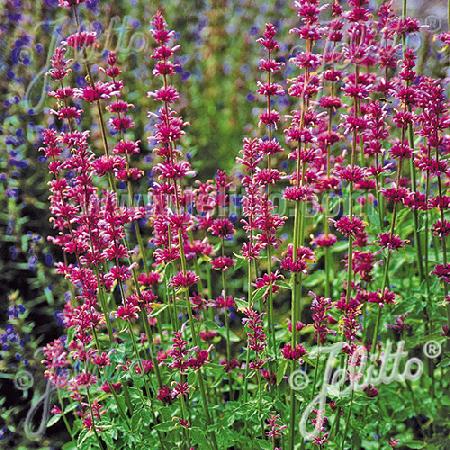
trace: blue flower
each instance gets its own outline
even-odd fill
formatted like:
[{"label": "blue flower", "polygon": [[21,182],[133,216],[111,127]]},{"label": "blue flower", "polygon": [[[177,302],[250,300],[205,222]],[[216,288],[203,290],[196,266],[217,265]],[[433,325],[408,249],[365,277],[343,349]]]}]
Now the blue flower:
[{"label": "blue flower", "polygon": [[4,427],[0,428],[0,440],[4,440],[6,437],[8,433],[8,428],[7,430],[6,426],[2,426]]}]

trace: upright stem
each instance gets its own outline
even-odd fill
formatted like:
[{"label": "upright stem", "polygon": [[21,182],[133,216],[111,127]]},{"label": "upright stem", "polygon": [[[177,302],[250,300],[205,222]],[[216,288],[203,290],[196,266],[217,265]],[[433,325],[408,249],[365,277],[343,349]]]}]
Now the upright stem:
[{"label": "upright stem", "polygon": [[[108,379],[107,379],[107,383],[112,394],[115,400],[116,405],[118,409],[119,413],[124,421],[125,421],[130,431],[131,431],[131,425],[128,418],[123,410],[121,406],[114,388]],[[98,351],[100,352],[101,348],[98,337],[95,327],[92,327],[92,331],[94,336],[94,340]],[[108,377],[104,374],[106,379],[107,378]]]},{"label": "upright stem", "polygon": [[[417,209],[413,209],[413,219],[414,227],[413,231],[414,239],[414,245],[416,252],[417,265],[421,282],[428,276],[424,274],[421,237],[419,227],[419,217]],[[417,191],[417,182],[416,171],[414,163],[414,148],[415,146],[413,124],[409,123],[407,128],[408,138],[408,143],[413,151],[413,155],[410,161],[410,171],[412,190],[415,194]],[[402,19],[405,19],[407,14],[407,0],[403,0],[402,5]],[[402,42],[403,56],[404,58],[406,47],[406,35],[402,34]],[[411,113],[412,109],[410,103],[405,104],[405,108]],[[406,87],[409,87],[409,82],[406,82]]]},{"label": "upright stem", "polygon": [[[387,286],[388,282],[389,267],[391,258],[391,250],[387,249],[388,252],[386,257],[381,291],[381,295],[384,296],[385,290]],[[378,335],[380,323],[382,309],[379,305],[372,342],[371,349],[371,353],[375,353],[376,349],[376,344],[378,339]],[[395,232],[396,221],[397,217],[397,202],[394,202],[392,220],[390,229],[389,234],[391,240]],[[400,159],[398,163],[397,170],[396,185],[399,186],[400,179],[402,166],[402,159]]]},{"label": "upright stem", "polygon": [[[293,348],[297,345],[297,329],[296,325],[301,315],[301,302],[302,274],[295,271],[293,275],[292,297],[291,316],[291,325],[292,329],[291,336],[291,344]],[[294,261],[297,257],[297,251],[300,242],[303,242],[304,221],[305,217],[304,208],[304,202],[296,202],[295,215],[295,222],[293,253]],[[295,446],[296,408],[296,390],[291,386],[290,395],[290,411],[289,434],[289,438],[288,449],[293,450]],[[296,367],[295,361],[291,361],[291,373],[295,371]],[[302,184],[304,177],[305,171],[303,168],[302,173]]]},{"label": "upright stem", "polygon": [[[324,291],[325,297],[330,298],[332,295],[331,291],[330,264],[330,249],[328,245],[324,249],[324,257],[325,279],[325,284]],[[324,234],[326,237],[329,233],[329,208],[330,192],[328,189],[325,193],[325,205],[323,215],[323,224]],[[331,143],[327,147],[326,169],[327,175],[327,179],[329,179],[331,171]],[[333,113],[330,107],[329,113],[328,132],[331,133],[332,129],[332,121]]]},{"label": "upright stem", "polygon": [[[273,312],[273,296],[272,283],[270,280],[268,295],[268,319],[270,339],[272,346],[272,350],[274,354],[275,359],[277,359],[277,353],[275,336],[275,332]],[[267,264],[268,268],[267,271],[270,277],[272,272],[271,257],[271,247],[270,242],[267,246]],[[267,114],[270,114],[271,110],[271,97],[270,93],[267,97]],[[267,128],[270,141],[272,138],[272,126],[268,124]],[[269,153],[267,160],[267,167],[269,171],[271,168],[271,158]],[[270,183],[267,187],[267,202],[270,203]],[[268,75],[268,84],[271,85],[271,73],[269,70]],[[268,60],[271,61],[271,52],[269,48],[268,53]]]},{"label": "upright stem", "polygon": [[59,403],[60,403],[61,407],[61,414],[66,428],[71,438],[72,440],[73,438],[73,432],[71,427],[64,412],[64,404],[63,399],[60,392],[60,389],[56,389]]},{"label": "upright stem", "polygon": [[92,427],[98,443],[101,450],[105,450],[105,446],[104,446],[102,441],[100,438],[96,428],[94,415],[91,401],[90,396],[89,387],[87,387],[87,398],[91,417],[92,423]]},{"label": "upright stem", "polygon": [[[274,355],[275,361],[278,359],[278,354],[275,333],[274,315],[273,298],[272,286],[270,283],[269,287],[268,298],[268,316],[269,324],[270,336],[272,347],[272,351]],[[268,270],[269,276],[272,272],[271,257],[271,249],[269,245],[267,248],[267,256]]]},{"label": "upright stem", "polygon": [[[246,355],[246,363],[244,377],[244,391],[243,393],[244,403],[246,403],[248,398],[248,377],[249,371],[250,353],[250,349],[247,344]],[[248,289],[247,298],[247,303],[249,308],[252,307],[252,266],[250,258],[248,261],[247,268]]]},{"label": "upright stem", "polygon": [[[100,100],[97,100],[96,103],[102,140],[103,142],[105,154],[107,157],[109,154],[109,149],[107,137],[106,128],[103,116],[102,108],[101,107]],[[85,47],[83,47],[82,52],[83,56],[89,84],[93,87],[95,86],[92,76],[89,62],[87,58],[87,53]],[[78,29],[80,29],[80,21],[76,5],[72,7],[76,23]]]},{"label": "upright stem", "polygon": [[[203,377],[202,368],[199,368],[197,373],[198,375],[198,383],[203,405],[206,421],[208,426],[213,425],[209,411],[208,400],[204,381]],[[188,290],[185,290],[185,297],[187,304],[188,315],[192,338],[195,345],[200,349],[200,342],[198,332],[192,312],[192,307],[189,296]],[[178,231],[178,242],[179,246],[181,270],[184,275],[186,275],[187,269],[187,264],[185,255],[183,237],[180,228]],[[175,190],[177,214],[180,214],[180,201],[178,195],[178,187],[176,182],[174,179],[174,186]],[[210,435],[211,443],[214,449],[217,449],[216,433],[213,431],[209,433]]]},{"label": "upright stem", "polygon": [[[352,289],[352,284],[353,266],[352,268],[353,260],[353,236],[351,233],[349,236],[347,261],[348,263],[347,274],[346,297],[346,304],[348,304],[350,300]],[[350,164],[353,168],[355,158],[357,143],[357,132],[356,127],[353,131],[352,144],[350,159]],[[349,203],[349,212],[348,214],[351,221],[353,217],[353,203],[352,199],[353,195],[353,181],[349,181],[349,195],[348,199]],[[355,116],[358,116],[359,112],[358,107],[358,101],[355,96],[353,107]],[[358,84],[359,70],[358,64],[355,68],[355,84]]]},{"label": "upright stem", "polygon": [[[292,276],[293,281],[291,303],[291,324],[292,328],[291,339],[291,344],[293,348],[297,345],[297,331],[296,326],[297,322],[301,317],[301,309],[302,273],[294,272]],[[304,240],[306,206],[305,201],[296,201],[295,210],[294,226],[293,249],[293,260],[297,261],[297,251],[300,245],[302,245]],[[290,416],[289,425],[288,450],[294,450],[295,446],[297,402],[296,401],[296,392],[293,385],[290,390]],[[296,180],[297,186],[303,186],[305,181],[306,167],[304,161],[300,166],[300,160],[301,142],[298,142],[297,150],[296,171]],[[308,68],[305,68],[304,85],[304,93],[302,97],[302,103],[300,123],[301,129],[304,125],[304,121],[306,112],[309,106],[309,100],[305,92],[307,84],[309,80],[310,73]],[[306,38],[306,53],[311,53],[312,41]],[[295,372],[295,361],[291,361],[291,373]]]},{"label": "upright stem", "polygon": [[352,385],[351,390],[350,406],[349,408],[346,420],[343,434],[342,439],[341,446],[341,450],[344,450],[345,442],[346,437],[349,426],[351,415],[352,408],[354,395],[354,388]]},{"label": "upright stem", "polygon": [[[224,308],[224,314],[226,333],[226,356],[227,362],[231,361],[230,323],[229,317],[229,313],[228,308]],[[226,296],[226,289],[225,270],[221,269],[222,290],[222,294],[225,300]],[[232,372],[229,370],[228,377],[230,399],[233,400],[234,394],[233,396],[232,376]],[[221,239],[221,247],[222,257],[226,256],[225,255],[224,248],[224,238]]]}]

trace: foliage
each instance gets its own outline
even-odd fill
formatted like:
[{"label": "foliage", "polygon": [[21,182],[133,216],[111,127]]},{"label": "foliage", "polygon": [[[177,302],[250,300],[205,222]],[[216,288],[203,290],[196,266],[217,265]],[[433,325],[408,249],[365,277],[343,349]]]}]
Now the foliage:
[{"label": "foliage", "polygon": [[[29,431],[34,418],[8,398],[2,403],[0,439],[11,447],[102,448],[240,448],[446,448],[449,294],[448,236],[450,232],[448,185],[449,123],[444,79],[440,79],[448,61],[449,33],[442,33],[434,42],[436,57],[427,62],[413,47],[414,37],[423,32],[418,20],[396,13],[389,1],[373,9],[363,0],[323,5],[319,1],[274,2],[264,8],[252,1],[206,3],[194,0],[187,14],[180,14],[178,2],[163,2],[161,11],[142,2],[101,2],[85,0],[48,0],[38,12],[31,2],[6,2],[21,14],[6,13],[1,35],[14,43],[6,60],[5,108],[2,114],[2,214],[2,275],[10,287],[7,324],[2,331],[1,374],[35,373],[35,390],[20,389],[35,411],[51,412],[44,441]],[[150,13],[152,17],[150,33],[142,23]],[[39,376],[41,358],[48,385]],[[37,351],[44,333],[44,357]],[[405,352],[387,358],[403,344]],[[326,384],[329,369],[335,382]],[[27,35],[30,18],[35,31]],[[360,387],[370,369],[372,377]]]}]

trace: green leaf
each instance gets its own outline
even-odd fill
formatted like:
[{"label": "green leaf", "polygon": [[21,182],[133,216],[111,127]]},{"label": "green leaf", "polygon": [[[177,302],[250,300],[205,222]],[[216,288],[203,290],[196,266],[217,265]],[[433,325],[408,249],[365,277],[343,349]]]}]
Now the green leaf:
[{"label": "green leaf", "polygon": [[47,301],[49,305],[54,305],[54,299],[52,291],[47,287],[45,288],[44,289],[44,293]]},{"label": "green leaf", "polygon": [[287,370],[288,364],[288,360],[284,359],[280,362],[277,372],[276,377],[277,384],[278,386],[281,382]]},{"label": "green leaf", "polygon": [[75,402],[68,404],[64,409],[64,413],[66,414],[76,409],[79,405]]},{"label": "green leaf", "polygon": [[248,307],[248,301],[241,298],[235,298],[235,302],[237,306],[238,311],[242,311],[244,309]]},{"label": "green leaf", "polygon": [[337,243],[331,247],[331,252],[334,253],[338,253],[342,252],[348,248],[348,243],[346,242],[339,242],[341,243]]},{"label": "green leaf", "polygon": [[292,289],[292,286],[290,280],[278,280],[275,284],[281,288],[286,289]]},{"label": "green leaf", "polygon": [[169,305],[165,304],[167,305],[164,305],[160,307],[158,307],[158,309],[154,308],[156,309],[152,312],[152,316],[157,316],[161,314],[164,310],[168,308]]},{"label": "green leaf", "polygon": [[63,414],[54,414],[47,423],[47,428],[51,427],[52,426],[58,422],[61,419],[62,415]]},{"label": "green leaf", "polygon": [[263,297],[264,295],[268,293],[269,289],[269,286],[261,288],[260,288],[253,291],[252,296],[252,302],[255,303],[259,302]]},{"label": "green leaf", "polygon": [[205,449],[210,448],[210,445],[206,437],[205,433],[201,428],[197,427],[192,427],[190,432],[193,443],[198,445],[200,449]]},{"label": "green leaf", "polygon": [[420,449],[424,448],[426,444],[423,442],[415,440],[411,440],[413,441],[408,441],[403,444],[408,448],[413,449]]},{"label": "green leaf", "polygon": [[235,252],[234,255],[237,259],[237,260],[233,268],[234,270],[235,271],[236,271],[242,268],[246,265],[246,261],[245,258],[240,255],[237,255]]},{"label": "green leaf", "polygon": [[174,422],[172,421],[168,421],[166,422],[160,423],[154,426],[153,429],[159,431],[164,432],[171,431],[174,427]]},{"label": "green leaf", "polygon": [[273,447],[270,441],[263,440],[259,439],[255,439],[255,448],[261,449],[264,450],[272,450],[273,448]]}]

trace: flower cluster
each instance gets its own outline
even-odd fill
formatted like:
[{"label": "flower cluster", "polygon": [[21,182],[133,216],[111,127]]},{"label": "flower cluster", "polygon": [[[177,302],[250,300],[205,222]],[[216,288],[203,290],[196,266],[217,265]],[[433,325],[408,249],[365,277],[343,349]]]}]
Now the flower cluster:
[{"label": "flower cluster", "polygon": [[[233,174],[217,170],[212,180],[196,179],[193,144],[180,110],[187,102],[176,74],[183,73],[178,37],[158,10],[151,22],[153,79],[147,98],[157,108],[149,114],[147,143],[152,153],[148,204],[141,206],[135,199],[145,174],[138,159],[146,146],[133,116],[134,105],[126,101],[127,87],[119,62],[120,52],[107,52],[95,70],[86,48],[97,46],[98,34],[80,29],[56,47],[48,74],[53,81],[51,123],[43,132],[42,151],[49,165],[51,222],[56,234],[48,239],[62,250],[56,269],[70,284],[71,296],[64,308],[66,335],[45,346],[45,373],[66,399],[77,404],[76,415],[84,429],[79,436],[101,448],[119,440],[115,427],[117,419],[137,446],[144,442],[163,448],[221,448],[250,446],[293,449],[300,438],[297,411],[311,412],[306,421],[317,429],[311,444],[322,448],[335,438],[342,448],[346,447],[355,415],[375,414],[370,405],[380,392],[373,384],[349,398],[327,397],[319,409],[310,409],[306,399],[316,399],[318,382],[328,367],[322,348],[334,342],[343,342],[339,365],[342,383],[349,383],[353,369],[364,366],[358,350],[368,348],[375,363],[380,356],[377,343],[392,333],[400,335],[411,330],[405,322],[415,313],[425,333],[435,332],[436,322],[446,330],[441,307],[447,301],[450,266],[447,257],[447,238],[450,233],[448,188],[449,121],[443,82],[416,73],[416,55],[407,45],[407,36],[420,30],[415,19],[396,16],[390,1],[373,10],[368,0],[350,0],[345,8],[337,0],[328,8],[317,0],[298,0],[293,3],[299,25],[290,30],[290,38],[299,50],[286,59],[276,24],[267,23],[257,41],[264,55],[257,65],[260,77],[255,87],[263,107],[255,109],[254,131],[245,135]],[[72,87],[72,56],[83,52],[86,84]],[[294,381],[299,369],[312,381],[299,396]],[[79,19],[82,2],[59,2]],[[423,287],[427,291],[418,308],[408,304],[407,294],[415,298]],[[62,401],[53,409],[70,427]],[[289,114],[283,118],[281,102],[290,104]],[[377,427],[386,442],[393,436]],[[91,117],[94,121],[87,131],[84,125]],[[236,205],[242,214],[239,219],[233,211]],[[231,190],[241,188],[242,198]]]}]

